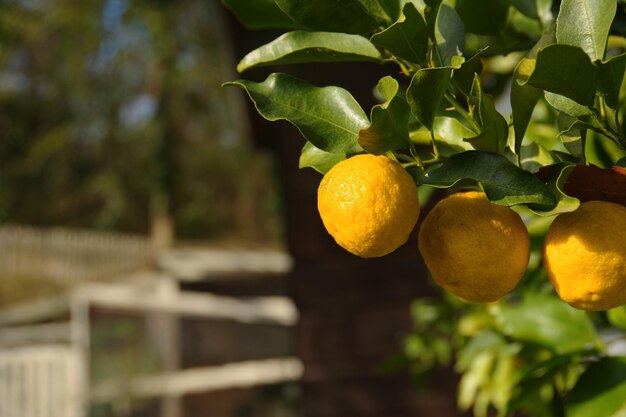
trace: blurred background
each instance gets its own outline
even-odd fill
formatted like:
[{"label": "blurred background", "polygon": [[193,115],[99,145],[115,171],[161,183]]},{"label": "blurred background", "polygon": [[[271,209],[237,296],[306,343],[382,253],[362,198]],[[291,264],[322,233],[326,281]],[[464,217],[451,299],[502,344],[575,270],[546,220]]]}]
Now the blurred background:
[{"label": "blurred background", "polygon": [[234,77],[235,59],[221,4],[217,1],[90,0],[0,0],[0,417],[159,416],[291,416],[296,414],[302,365],[294,356],[293,328],[298,316],[292,301],[286,297],[286,279],[293,262],[285,247],[277,176],[269,152],[254,148],[243,96],[219,85]]}]

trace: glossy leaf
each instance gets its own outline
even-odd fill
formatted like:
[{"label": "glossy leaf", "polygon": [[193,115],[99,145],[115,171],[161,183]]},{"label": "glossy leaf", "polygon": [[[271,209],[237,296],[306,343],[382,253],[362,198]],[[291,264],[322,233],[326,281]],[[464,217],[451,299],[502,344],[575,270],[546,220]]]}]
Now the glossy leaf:
[{"label": "glossy leaf", "polygon": [[359,0],[361,3],[370,14],[379,18],[380,19],[390,23],[398,19],[400,12],[400,6],[401,8],[400,0]]},{"label": "glossy leaf", "polygon": [[504,156],[494,153],[478,151],[467,151],[453,155],[440,166],[426,173],[423,179],[423,184],[444,188],[450,187],[463,179],[471,179],[479,182],[489,199],[496,204],[509,206],[521,204],[526,204],[538,210],[551,210],[556,204],[556,198],[545,185],[531,173],[521,169],[507,160]]},{"label": "glossy leaf", "polygon": [[461,91],[466,95],[470,95],[475,76],[476,75],[480,76],[483,68],[482,62],[480,56],[483,51],[482,49],[472,57],[461,64],[459,68],[454,70],[453,77]]},{"label": "glossy leaf", "polygon": [[579,47],[587,54],[592,61],[600,60],[604,58],[605,49],[608,37],[610,27],[616,12],[616,0],[562,0],[557,20],[557,26],[556,35],[558,43]]},{"label": "glossy leaf", "polygon": [[428,45],[428,33],[425,21],[415,7],[414,3],[407,3],[403,9],[403,14],[399,21],[395,23],[386,29],[372,36],[370,40],[374,45],[387,50],[392,54],[399,57],[415,63],[424,64]]},{"label": "glossy leaf", "polygon": [[386,152],[394,150],[407,149],[410,143],[408,125],[410,113],[410,108],[405,98],[399,92],[399,84],[394,78],[387,76],[379,81],[377,88],[386,101],[373,107],[370,115],[371,125],[367,128],[360,131],[358,140],[360,145],[367,151],[374,154],[383,154]]},{"label": "glossy leaf", "polygon": [[581,351],[594,347],[599,343],[593,324],[589,318],[583,311],[577,310],[550,294],[532,294],[527,294],[520,304],[499,304],[494,309],[494,315],[501,331],[506,335],[518,341],[537,344],[550,349],[559,354],[563,354]]},{"label": "glossy leaf", "polygon": [[568,97],[581,105],[593,106],[599,68],[591,63],[590,59],[580,48],[567,45],[550,45],[538,51],[535,67],[528,79],[528,83],[538,88]]},{"label": "glossy leaf", "polygon": [[222,2],[237,18],[244,26],[250,29],[294,29],[302,27],[290,18],[275,4],[274,0],[222,0]]},{"label": "glossy leaf", "polygon": [[473,86],[470,96],[476,108],[475,117],[482,130],[478,135],[465,139],[477,150],[499,153],[502,153],[507,143],[508,137],[508,124],[502,115],[496,110],[493,98],[490,94],[484,94],[477,75],[475,75]]},{"label": "glossy leaf", "polygon": [[586,135],[586,128],[580,120],[562,114],[557,117],[557,123],[560,131],[559,134],[561,141],[570,154],[576,158],[578,162],[584,163],[584,146]]},{"label": "glossy leaf", "polygon": [[225,84],[239,86],[246,91],[254,103],[256,108],[263,117],[270,121],[287,120],[296,126],[307,140],[319,148],[328,152],[343,153],[341,152],[355,153],[363,151],[357,142],[359,131],[369,126],[369,120],[359,105],[347,91],[338,87],[316,87],[304,81],[285,74],[276,73],[270,75],[265,81],[260,83],[244,80],[235,81]]},{"label": "glossy leaf", "polygon": [[553,93],[549,92],[545,92],[544,96],[547,102],[553,107],[557,110],[567,115],[574,117],[580,117],[592,114],[592,110],[587,106],[582,105],[578,103],[573,100],[558,94]]},{"label": "glossy leaf", "polygon": [[[535,107],[542,94],[541,90],[526,83],[535,67],[535,62],[536,56],[539,50],[555,41],[555,25],[552,23],[545,31],[541,38],[518,64],[515,68],[513,75],[510,99],[514,132],[514,152],[519,155],[524,136],[529,124]],[[536,0],[532,0],[532,3],[536,5]]]},{"label": "glossy leaf", "polygon": [[256,49],[249,53],[238,63],[237,70],[241,72],[256,67],[272,65],[317,62],[338,62],[361,61],[382,63],[382,58],[380,53],[372,43],[362,36],[341,33],[325,32],[294,31],[285,34],[271,42]]},{"label": "glossy leaf", "polygon": [[617,109],[619,105],[619,92],[620,92],[626,69],[626,53],[624,53],[611,58],[605,62],[600,64],[599,88],[601,92],[605,97],[605,101],[607,105],[614,109]]},{"label": "glossy leaf", "polygon": [[407,100],[410,106],[412,112],[419,121],[430,130],[432,130],[435,116],[450,82],[452,72],[452,68],[448,67],[442,68],[427,68],[417,71],[413,77],[407,92]]},{"label": "glossy leaf", "polygon": [[561,163],[557,163],[543,169],[547,170],[547,184],[550,189],[557,199],[557,204],[551,211],[537,212],[537,214],[544,216],[550,216],[562,213],[575,211],[580,206],[580,200],[565,193],[565,183],[568,177],[575,168],[575,164]]},{"label": "glossy leaf", "polygon": [[568,396],[568,402],[566,406],[567,417],[623,417],[626,413],[626,357],[606,357],[597,362],[592,364],[581,376]]},{"label": "glossy leaf", "polygon": [[435,51],[435,55],[438,66],[448,66],[452,64],[452,58],[455,56],[462,56],[465,42],[465,31],[463,22],[455,10],[446,3],[442,3],[439,8],[436,19],[434,29]]},{"label": "glossy leaf", "polygon": [[314,145],[307,141],[302,150],[299,160],[299,168],[310,167],[324,175],[328,171],[337,163],[347,158],[347,153],[333,153],[327,152],[315,147]]},{"label": "glossy leaf", "polygon": [[437,140],[444,143],[457,151],[470,150],[474,148],[464,139],[476,134],[467,127],[457,118],[452,116],[448,117],[441,117],[437,116],[435,120],[433,128]]},{"label": "glossy leaf", "polygon": [[358,0],[343,0],[339,2],[335,0],[275,0],[275,2],[286,15],[299,24],[308,29],[318,31],[324,31],[363,34],[369,35],[377,30],[384,22],[378,17],[369,13],[365,6]]}]

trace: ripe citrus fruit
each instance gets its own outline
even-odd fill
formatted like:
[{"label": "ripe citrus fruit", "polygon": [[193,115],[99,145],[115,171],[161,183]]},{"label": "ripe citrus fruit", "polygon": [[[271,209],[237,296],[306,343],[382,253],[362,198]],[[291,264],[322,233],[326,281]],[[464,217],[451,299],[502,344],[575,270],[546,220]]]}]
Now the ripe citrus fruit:
[{"label": "ripe citrus fruit", "polygon": [[361,257],[378,257],[388,254],[406,242],[419,217],[419,204],[416,186],[410,175],[398,163],[387,157],[365,154],[352,157],[337,164],[322,179],[318,191],[318,209],[325,227],[338,244],[350,252]]},{"label": "ripe citrus fruit", "polygon": [[527,230],[519,215],[509,208],[492,204],[482,192],[464,192],[452,195],[438,202],[425,218],[419,233],[419,250],[435,282],[445,289],[470,302],[491,302],[499,299],[515,287],[525,272],[530,257],[530,238]]},{"label": "ripe citrus fruit", "polygon": [[543,255],[544,267],[549,278],[561,298],[573,307],[584,310],[606,310],[626,304],[626,207],[612,203],[600,201],[583,202],[575,212],[560,214],[552,224],[544,242]]}]

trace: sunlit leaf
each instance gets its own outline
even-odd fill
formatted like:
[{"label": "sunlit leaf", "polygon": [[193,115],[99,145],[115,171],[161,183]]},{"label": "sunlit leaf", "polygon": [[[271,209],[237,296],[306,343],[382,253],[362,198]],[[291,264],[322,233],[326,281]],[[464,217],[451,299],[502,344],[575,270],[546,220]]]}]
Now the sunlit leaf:
[{"label": "sunlit leaf", "polygon": [[256,67],[272,65],[317,62],[339,62],[360,61],[382,63],[382,58],[380,53],[372,43],[360,35],[326,32],[293,31],[283,35],[273,41],[250,52],[239,63],[236,69],[240,72]]},{"label": "sunlit leaf", "polygon": [[299,168],[310,167],[324,175],[328,171],[337,163],[347,158],[347,153],[333,153],[327,152],[315,147],[314,145],[307,141],[302,150],[299,160]]},{"label": "sunlit leaf", "polygon": [[423,183],[432,186],[446,188],[452,186],[462,179],[471,179],[479,182],[490,200],[497,204],[509,206],[520,204],[526,204],[539,210],[550,210],[556,206],[556,198],[545,185],[532,174],[521,169],[507,160],[504,156],[488,152],[476,151],[466,151],[452,156],[439,167],[424,174]]},{"label": "sunlit leaf", "polygon": [[273,73],[265,81],[260,83],[244,80],[230,82],[225,84],[239,86],[246,91],[254,103],[256,108],[263,117],[270,121],[287,120],[296,126],[307,140],[319,148],[328,152],[343,153],[356,153],[363,150],[357,143],[359,131],[369,126],[369,120],[359,105],[347,91],[338,87],[317,87],[301,80],[285,74]]},{"label": "sunlit leaf", "polygon": [[616,0],[562,0],[557,18],[557,26],[556,35],[558,43],[579,47],[594,61],[603,59],[610,27],[616,12]]}]

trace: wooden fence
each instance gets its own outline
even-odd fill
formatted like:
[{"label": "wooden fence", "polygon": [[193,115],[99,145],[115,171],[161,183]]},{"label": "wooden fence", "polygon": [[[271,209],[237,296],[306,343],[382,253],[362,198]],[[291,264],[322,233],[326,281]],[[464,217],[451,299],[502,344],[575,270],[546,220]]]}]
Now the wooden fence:
[{"label": "wooden fence", "polygon": [[20,226],[0,225],[0,280],[31,279],[50,281],[58,286],[66,287],[82,282],[106,279],[149,266],[153,261],[153,252],[147,237],[113,233],[66,229],[60,228],[42,229]]},{"label": "wooden fence", "polygon": [[50,345],[46,346],[23,347],[18,349],[0,349],[0,417],[83,417],[84,413],[85,382],[80,380],[81,369],[84,365],[77,350],[69,346],[61,346]]}]

